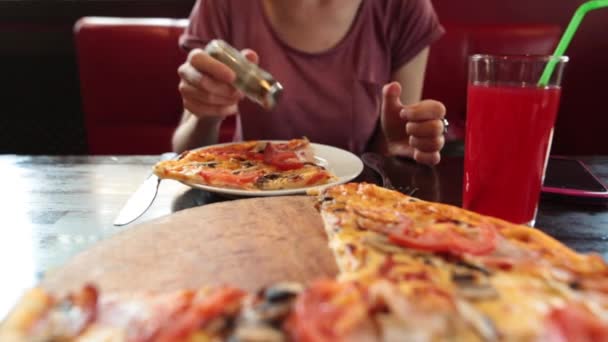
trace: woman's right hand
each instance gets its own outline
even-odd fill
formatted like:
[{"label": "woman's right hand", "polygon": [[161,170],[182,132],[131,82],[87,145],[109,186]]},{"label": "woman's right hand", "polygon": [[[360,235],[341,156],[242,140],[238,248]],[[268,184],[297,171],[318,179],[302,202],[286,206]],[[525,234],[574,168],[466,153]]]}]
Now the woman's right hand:
[{"label": "woman's right hand", "polygon": [[[196,116],[200,118],[213,118],[222,119],[227,116],[237,113],[237,104],[244,96],[241,92],[236,89],[232,85],[236,77],[235,73],[227,66],[209,55],[201,49],[194,49],[189,54],[186,62],[179,67],[178,72],[180,79],[179,90],[182,98],[184,109]],[[251,61],[257,64],[258,56],[254,51],[245,49],[241,53]]]}]

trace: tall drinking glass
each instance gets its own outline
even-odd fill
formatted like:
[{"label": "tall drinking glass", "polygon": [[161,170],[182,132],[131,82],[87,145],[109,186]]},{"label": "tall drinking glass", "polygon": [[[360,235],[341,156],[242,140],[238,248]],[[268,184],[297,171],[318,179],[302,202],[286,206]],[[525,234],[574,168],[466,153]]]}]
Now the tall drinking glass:
[{"label": "tall drinking glass", "polygon": [[[469,58],[469,82],[468,87],[463,190],[463,208],[504,219],[519,224],[534,225],[541,186],[543,180],[561,93],[561,80],[568,57],[538,56],[512,56],[474,55]],[[556,67],[548,84],[543,86],[537,84],[546,65],[552,58],[557,62]]]}]

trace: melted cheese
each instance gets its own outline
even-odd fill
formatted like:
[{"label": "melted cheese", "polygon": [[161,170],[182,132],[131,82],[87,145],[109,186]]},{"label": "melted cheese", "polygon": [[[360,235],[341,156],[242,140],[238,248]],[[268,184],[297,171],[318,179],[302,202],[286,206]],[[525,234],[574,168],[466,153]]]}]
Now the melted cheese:
[{"label": "melted cheese", "polygon": [[[476,330],[478,336],[496,334],[510,340],[533,340],[539,337],[545,326],[544,318],[551,309],[573,300],[585,301],[584,296],[579,295],[562,280],[574,277],[573,271],[578,275],[599,272],[607,273],[608,269],[604,261],[593,256],[580,255],[539,231],[532,228],[516,225],[447,205],[422,201],[402,194],[372,185],[352,183],[330,188],[319,195],[319,206],[329,238],[329,246],[334,252],[341,270],[340,279],[372,284],[380,278],[387,278],[397,284],[401,294],[429,310],[447,310],[451,303],[463,302],[467,303],[468,312],[458,312],[461,323],[466,322],[469,329],[456,328],[455,340],[465,340],[462,336],[471,336],[471,329]],[[481,272],[471,265],[468,272],[475,272],[475,277],[465,278],[463,284],[455,282],[456,273],[462,271],[463,266],[456,263],[457,257],[447,258],[443,255],[437,255],[393,245],[386,237],[383,228],[391,227],[405,220],[414,229],[436,228],[444,222],[455,222],[464,229],[474,229],[481,224],[490,224],[495,227],[503,244],[496,256],[519,258],[526,261],[506,272],[499,267],[488,266],[490,273]],[[491,296],[467,297],[475,293],[475,285],[492,288]],[[599,308],[595,304],[594,309],[608,314],[608,307]],[[493,323],[482,326],[471,322],[487,321]],[[460,287],[471,285],[473,290],[459,291]],[[484,265],[484,258],[470,258]]]}]

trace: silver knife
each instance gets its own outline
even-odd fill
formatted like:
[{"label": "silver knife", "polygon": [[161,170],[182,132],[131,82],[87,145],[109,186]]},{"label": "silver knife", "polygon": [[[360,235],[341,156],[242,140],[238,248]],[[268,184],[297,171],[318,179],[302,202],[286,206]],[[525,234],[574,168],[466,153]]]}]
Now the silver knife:
[{"label": "silver knife", "polygon": [[[112,225],[119,226],[127,225],[143,215],[152,204],[157,194],[161,179],[152,173],[151,173],[130,197],[123,207],[114,221]],[[161,155],[161,160],[166,160],[174,158],[177,155],[174,153],[165,153]]]}]

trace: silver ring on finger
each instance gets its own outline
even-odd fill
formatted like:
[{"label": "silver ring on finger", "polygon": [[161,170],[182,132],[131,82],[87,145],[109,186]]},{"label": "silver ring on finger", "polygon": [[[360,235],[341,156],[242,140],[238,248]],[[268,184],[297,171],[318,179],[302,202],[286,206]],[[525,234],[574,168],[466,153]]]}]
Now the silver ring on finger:
[{"label": "silver ring on finger", "polygon": [[443,118],[442,120],[443,126],[443,133],[444,135],[447,134],[449,125],[449,123],[447,119]]}]

